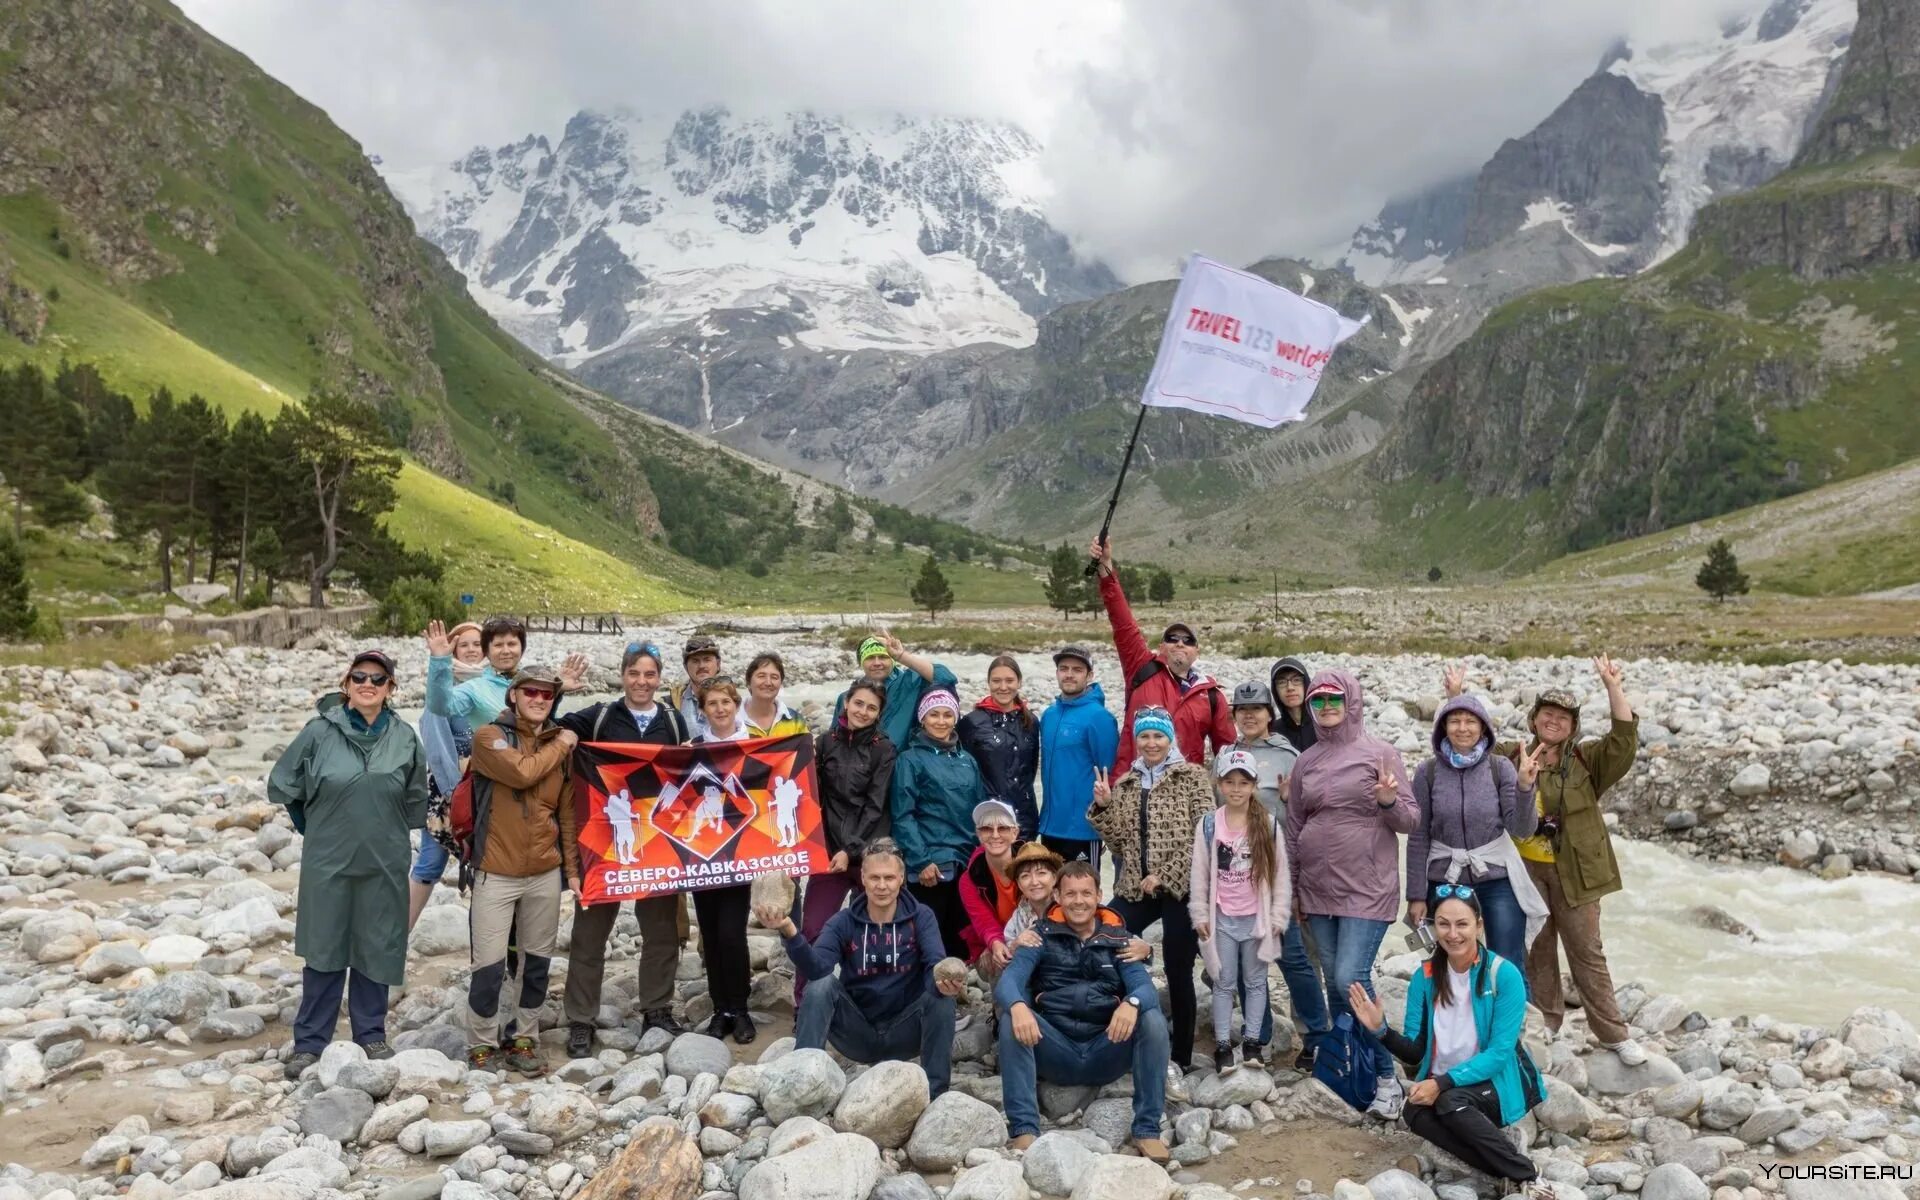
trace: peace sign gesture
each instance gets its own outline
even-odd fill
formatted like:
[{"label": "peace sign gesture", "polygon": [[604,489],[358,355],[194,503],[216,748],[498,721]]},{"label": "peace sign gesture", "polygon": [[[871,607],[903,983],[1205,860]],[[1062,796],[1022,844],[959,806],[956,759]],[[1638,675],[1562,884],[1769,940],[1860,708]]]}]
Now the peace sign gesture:
[{"label": "peace sign gesture", "polygon": [[452,654],[452,643],[441,620],[435,619],[429,621],[424,632],[424,638],[428,652],[431,657],[446,657]]},{"label": "peace sign gesture", "polygon": [[1623,671],[1620,665],[1605,654],[1593,658],[1593,666],[1603,685],[1610,693],[1623,684]]},{"label": "peace sign gesture", "polygon": [[1390,808],[1397,802],[1399,781],[1390,763],[1383,758],[1377,766],[1376,801],[1382,808]]},{"label": "peace sign gesture", "polygon": [[1521,749],[1517,761],[1518,785],[1524,789],[1532,789],[1536,782],[1541,764],[1541,758],[1545,751],[1545,744],[1536,742],[1532,750]]},{"label": "peace sign gesture", "polygon": [[1460,696],[1466,690],[1466,673],[1463,664],[1454,663],[1443,665],[1443,687],[1446,697],[1451,698]]},{"label": "peace sign gesture", "polygon": [[1095,767],[1094,771],[1093,796],[1093,806],[1098,807],[1104,806],[1111,799],[1110,768]]}]

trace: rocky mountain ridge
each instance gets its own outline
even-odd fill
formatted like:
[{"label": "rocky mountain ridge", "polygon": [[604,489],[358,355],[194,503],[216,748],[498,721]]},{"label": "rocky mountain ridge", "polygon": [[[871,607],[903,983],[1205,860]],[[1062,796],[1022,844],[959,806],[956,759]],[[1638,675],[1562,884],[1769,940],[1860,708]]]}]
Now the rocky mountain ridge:
[{"label": "rocky mountain ridge", "polygon": [[924,352],[984,341],[1018,345],[1032,340],[1034,319],[1059,304],[1101,294],[1119,285],[1103,265],[1082,260],[1045,220],[1034,139],[1008,123],[958,118],[846,117],[804,112],[753,118],[710,106],[669,117],[621,111],[577,113],[556,144],[539,135],[493,149],[477,147],[451,165],[389,174],[424,235],[470,278],[475,299],[538,353],[569,367],[711,312],[750,309],[782,314],[794,342],[820,349],[889,348]]}]

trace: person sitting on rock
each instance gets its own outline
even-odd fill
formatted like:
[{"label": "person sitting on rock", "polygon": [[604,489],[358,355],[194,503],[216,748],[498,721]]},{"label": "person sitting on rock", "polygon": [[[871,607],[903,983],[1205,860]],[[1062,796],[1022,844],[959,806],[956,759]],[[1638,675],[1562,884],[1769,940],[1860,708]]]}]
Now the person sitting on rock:
[{"label": "person sitting on rock", "polygon": [[1502,1132],[1545,1099],[1541,1075],[1521,1041],[1528,997],[1521,969],[1483,945],[1484,926],[1480,903],[1471,884],[1442,883],[1435,888],[1431,920],[1436,943],[1432,956],[1414,973],[1408,990],[1404,1033],[1392,1030],[1379,1003],[1356,981],[1347,998],[1356,1019],[1415,1074],[1401,1118],[1412,1132],[1478,1171],[1520,1187],[1516,1194],[1544,1198],[1553,1194],[1536,1186],[1538,1172],[1531,1158]]},{"label": "person sitting on rock", "polygon": [[[1530,997],[1556,1034],[1566,1018],[1559,963],[1562,944],[1592,1036],[1630,1067],[1647,1062],[1647,1052],[1633,1038],[1619,1011],[1601,937],[1599,900],[1621,888],[1621,876],[1599,800],[1632,768],[1638,748],[1637,718],[1624,690],[1622,669],[1605,655],[1593,663],[1609,701],[1610,728],[1604,737],[1580,742],[1580,700],[1572,692],[1558,688],[1545,689],[1536,698],[1529,715],[1534,744],[1502,743],[1496,750],[1522,769],[1532,760],[1538,825],[1536,834],[1516,840],[1534,886],[1546,903],[1548,917],[1528,949],[1525,970]],[[1451,697],[1464,690],[1465,674],[1449,670],[1445,687]]]},{"label": "person sitting on rock", "polygon": [[797,1048],[832,1049],[859,1063],[918,1058],[928,1077],[930,1094],[937,1097],[949,1086],[958,997],[964,989],[964,980],[938,981],[933,968],[946,956],[935,915],[905,890],[906,864],[900,849],[888,838],[867,842],[861,856],[861,887],[847,907],[835,913],[813,941],[802,936],[785,908],[762,908],[755,913],[762,924],[782,935],[788,957],[809,982],[796,1017],[795,1034]]},{"label": "person sitting on rock", "polygon": [[275,763],[267,781],[270,800],[287,808],[293,824],[305,837],[295,930],[295,952],[304,959],[292,1054],[285,1067],[286,1078],[296,1081],[333,1039],[343,989],[347,994],[353,1036],[372,1059],[392,1057],[384,1035],[390,988],[403,983],[407,948],[407,885],[411,829],[424,827],[428,794],[428,767],[420,738],[389,706],[396,687],[394,662],[381,651],[367,649],[352,659],[337,691],[320,698],[318,711]]},{"label": "person sitting on rock", "polygon": [[1038,927],[1042,945],[1019,947],[994,988],[999,1013],[998,1054],[1012,1151],[1026,1150],[1039,1132],[1038,1079],[1069,1085],[1101,1086],[1131,1071],[1133,1087],[1132,1139],[1140,1154],[1157,1163],[1167,1163],[1170,1152],[1161,1137],[1169,1058],[1168,1030],[1150,974],[1142,963],[1123,961],[1131,937],[1118,916],[1101,905],[1099,879],[1090,865],[1076,860],[1062,867],[1056,889],[1059,901]]}]

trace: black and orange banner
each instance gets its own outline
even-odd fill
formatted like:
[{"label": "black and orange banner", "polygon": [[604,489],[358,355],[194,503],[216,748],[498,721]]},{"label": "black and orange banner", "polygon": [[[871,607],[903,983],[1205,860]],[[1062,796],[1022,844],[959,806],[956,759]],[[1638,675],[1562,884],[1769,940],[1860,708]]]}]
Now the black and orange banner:
[{"label": "black and orange banner", "polygon": [[679,746],[583,742],[575,751],[583,904],[600,904],[745,883],[770,870],[801,877],[828,867],[810,736],[797,734],[783,737]]}]

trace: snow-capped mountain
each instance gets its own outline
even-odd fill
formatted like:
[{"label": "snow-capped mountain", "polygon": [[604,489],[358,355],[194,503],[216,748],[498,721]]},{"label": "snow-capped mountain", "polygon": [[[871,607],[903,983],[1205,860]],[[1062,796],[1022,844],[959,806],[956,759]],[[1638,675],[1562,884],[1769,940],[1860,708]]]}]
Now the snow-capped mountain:
[{"label": "snow-capped mountain", "polygon": [[1023,345],[1034,340],[1037,317],[1062,303],[1097,296],[1120,286],[1104,265],[1080,260],[1043,214],[1037,142],[1012,124],[959,118],[851,120],[809,113],[754,120],[711,107],[668,118],[584,111],[571,118],[557,146],[539,135],[493,149],[477,148],[448,166],[390,173],[388,179],[425,235],[465,274],[474,297],[522,342],[570,367],[657,329],[726,309],[780,313],[802,343],[820,349],[935,350],[984,341]]},{"label": "snow-capped mountain", "polygon": [[1683,247],[1694,213],[1715,197],[1755,186],[1786,168],[1825,95],[1857,18],[1856,0],[1773,0],[1706,39],[1645,47],[1622,42],[1556,110],[1525,136],[1507,141],[1472,179],[1454,180],[1387,204],[1376,219],[1357,230],[1343,262],[1368,285],[1425,281],[1461,255],[1484,252],[1526,235],[1529,255],[1538,258],[1540,229],[1550,228],[1577,274],[1623,273],[1651,266]]}]

